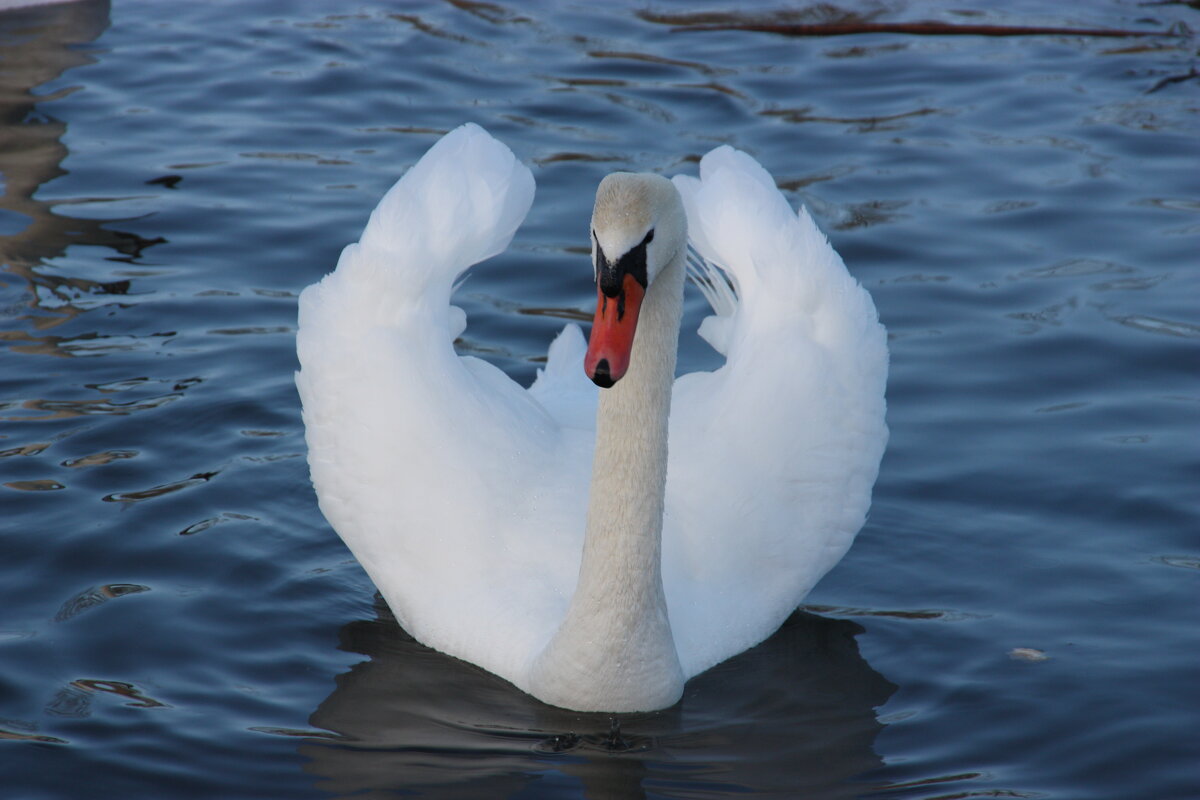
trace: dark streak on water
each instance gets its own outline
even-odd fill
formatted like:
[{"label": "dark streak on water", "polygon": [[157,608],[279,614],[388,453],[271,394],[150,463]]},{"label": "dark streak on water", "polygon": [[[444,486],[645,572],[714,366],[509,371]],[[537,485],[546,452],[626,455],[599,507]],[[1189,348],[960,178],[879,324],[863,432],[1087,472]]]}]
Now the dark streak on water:
[{"label": "dark streak on water", "polygon": [[[1196,38],[864,36],[798,40],[746,32],[671,34],[638,4],[285,2],[181,4],[102,0],[0,14],[0,347],[0,500],[3,504],[0,666],[0,776],[6,797],[464,797],[1196,797],[1200,792],[1197,685],[1200,270],[1200,80],[1182,80],[1197,57]],[[724,141],[755,153],[794,202],[806,202],[875,299],[891,335],[890,440],[871,518],[851,553],[774,639],[694,680],[678,708],[619,720],[546,709],[484,672],[423,649],[399,629],[318,512],[308,483],[292,372],[295,299],[357,235],[377,197],[441,132],[469,119],[486,125],[534,168],[540,194],[513,250],[478,269],[458,295],[471,320],[460,345],[528,382],[562,320],[587,316],[586,222],[592,186],[611,169],[693,170],[697,156]],[[854,9],[891,20],[1154,29],[1200,24],[1194,8],[1113,0],[1049,12],[1044,4],[899,4]],[[683,337],[682,369],[711,367],[713,355],[692,333]],[[730,8],[701,1],[687,12]]]}]

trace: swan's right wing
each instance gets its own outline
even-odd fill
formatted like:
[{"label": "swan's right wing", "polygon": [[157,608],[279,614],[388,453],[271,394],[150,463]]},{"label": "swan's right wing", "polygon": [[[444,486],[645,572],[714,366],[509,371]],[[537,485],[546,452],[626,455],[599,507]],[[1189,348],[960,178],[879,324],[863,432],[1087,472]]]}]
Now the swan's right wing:
[{"label": "swan's right wing", "polygon": [[821,576],[841,558],[864,521],[887,434],[884,419],[884,389],[887,371],[886,337],[868,293],[854,279],[803,208],[794,213],[768,173],[747,154],[722,146],[702,158],[699,178],[675,177],[688,214],[689,236],[718,314],[706,320],[700,331],[728,360],[716,372],[687,374],[677,381],[672,409],[664,564],[672,620],[685,670],[691,674],[756,643],[774,631]]},{"label": "swan's right wing", "polygon": [[312,479],[324,514],[366,569],[402,623],[421,641],[511,678],[531,646],[522,639],[542,635],[530,609],[553,607],[543,596],[569,593],[570,587],[548,586],[545,579],[513,580],[523,570],[570,574],[543,562],[578,558],[569,528],[556,540],[538,540],[543,528],[562,531],[577,515],[580,534],[583,514],[556,504],[581,478],[559,465],[569,456],[559,424],[528,393],[497,368],[479,359],[456,356],[452,342],[466,324],[462,312],[449,304],[454,283],[469,266],[503,250],[532,204],[533,177],[508,149],[476,125],[465,125],[446,135],[387,193],[371,216],[360,241],[344,249],[336,271],[301,293],[297,344],[301,368],[295,377],[302,401]]}]

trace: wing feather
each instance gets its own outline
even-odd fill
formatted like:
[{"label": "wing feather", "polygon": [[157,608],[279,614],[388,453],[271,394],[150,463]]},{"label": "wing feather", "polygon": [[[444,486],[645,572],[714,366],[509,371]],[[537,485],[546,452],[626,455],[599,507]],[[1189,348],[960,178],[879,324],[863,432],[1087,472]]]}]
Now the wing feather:
[{"label": "wing feather", "polygon": [[695,274],[715,313],[701,324],[701,332],[728,360],[715,372],[684,375],[676,381],[671,422],[664,571],[671,618],[685,672],[693,675],[769,635],[848,549],[864,520],[887,434],[883,418],[887,360],[886,336],[868,293],[857,283],[804,209],[794,214],[766,171],[747,154],[722,146],[702,158],[699,178],[675,177],[686,205]]},{"label": "wing feather", "polygon": [[[463,313],[449,304],[453,284],[472,265],[505,249],[530,206],[534,190],[532,174],[507,148],[476,125],[464,125],[444,137],[391,188],[372,214],[359,242],[346,247],[335,271],[301,293],[297,344],[301,367],[295,378],[302,399],[311,474],[324,514],[364,566],[390,606],[412,634],[432,647],[467,659],[510,679],[518,676],[573,588],[584,509],[571,506],[571,499],[585,497],[587,462],[574,453],[580,446],[532,396],[493,364],[454,353],[453,338],[462,329]],[[540,578],[515,582],[497,564]]]}]

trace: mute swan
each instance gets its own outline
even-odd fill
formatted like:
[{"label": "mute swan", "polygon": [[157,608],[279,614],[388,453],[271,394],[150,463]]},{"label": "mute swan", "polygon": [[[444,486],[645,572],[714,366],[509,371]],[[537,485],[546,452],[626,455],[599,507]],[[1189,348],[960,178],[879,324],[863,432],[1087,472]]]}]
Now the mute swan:
[{"label": "mute swan", "polygon": [[[758,162],[725,145],[702,159],[699,178],[615,173],[599,185],[590,232],[598,302],[590,346],[572,323],[551,343],[547,364],[527,391],[486,361],[456,356],[452,343],[465,327],[465,314],[449,303],[454,282],[468,267],[504,250],[531,205],[535,186],[530,171],[480,127],[469,123],[446,135],[382,198],[358,242],[345,248],[335,271],[301,293],[297,372],[312,476],[322,511],[364,567],[404,627],[422,643],[490,670],[546,703],[578,710],[625,712],[665,708],[680,699],[685,680],[768,637],[844,554],[865,518],[885,441],[886,339],[873,304],[802,208],[796,216]],[[695,277],[716,312],[701,324],[700,333],[727,359],[719,370],[673,378],[690,237]]]}]

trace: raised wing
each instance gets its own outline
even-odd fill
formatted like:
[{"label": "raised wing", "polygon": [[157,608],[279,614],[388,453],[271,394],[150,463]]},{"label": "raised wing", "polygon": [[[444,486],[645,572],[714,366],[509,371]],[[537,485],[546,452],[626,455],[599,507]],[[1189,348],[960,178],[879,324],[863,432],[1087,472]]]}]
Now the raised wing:
[{"label": "raised wing", "polygon": [[[795,215],[766,171],[746,154],[723,146],[702,159],[699,178],[675,177],[686,205],[691,243],[701,261],[718,314],[705,321],[701,331],[728,360],[716,372],[685,375],[676,382],[671,422],[664,566],[671,618],[685,672],[695,674],[769,635],[795,608],[820,577],[841,558],[864,521],[887,434],[883,419],[887,360],[886,336],[869,295],[854,279],[803,208]],[[725,275],[736,292],[735,299],[716,269]]]},{"label": "raised wing", "polygon": [[[465,325],[462,312],[448,304],[455,280],[471,265],[504,249],[532,204],[533,177],[508,149],[476,125],[464,125],[443,138],[389,191],[372,214],[360,241],[344,249],[336,271],[302,293],[297,340],[301,369],[295,376],[303,404],[311,473],[322,511],[368,572],[397,616],[423,642],[509,677],[517,668],[514,662],[536,649],[527,639],[552,626],[530,616],[555,607],[545,596],[569,596],[571,586],[553,586],[554,577],[575,575],[560,562],[577,559],[585,509],[587,461],[575,468],[570,448],[578,446],[530,394],[489,363],[455,354],[452,341]],[[548,577],[512,582],[514,560]],[[562,535],[538,538],[545,529]],[[497,563],[511,565],[498,575]]]}]

